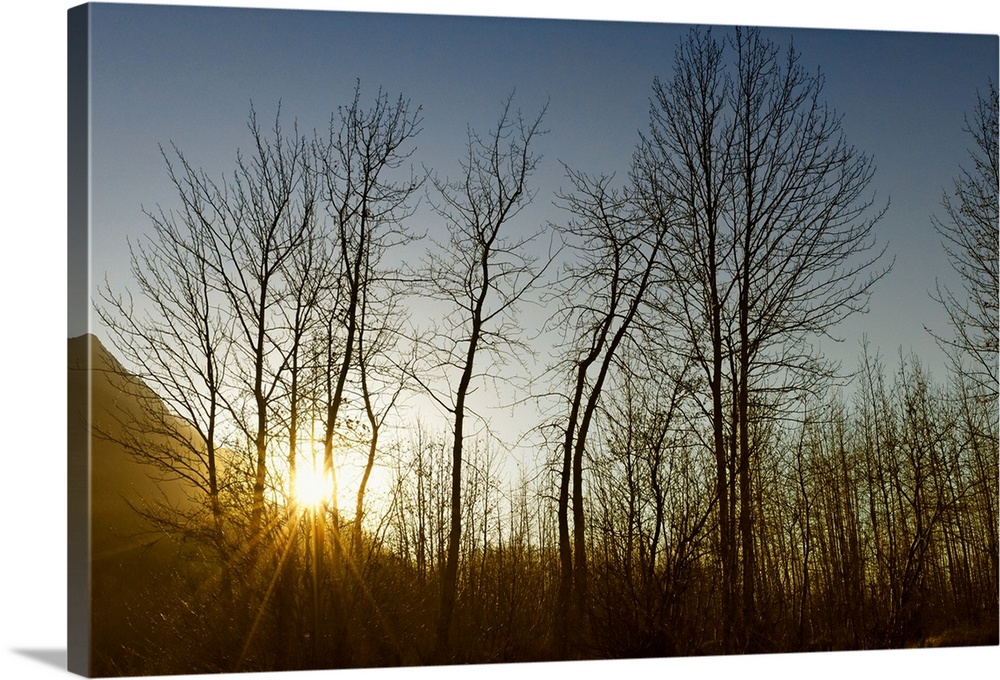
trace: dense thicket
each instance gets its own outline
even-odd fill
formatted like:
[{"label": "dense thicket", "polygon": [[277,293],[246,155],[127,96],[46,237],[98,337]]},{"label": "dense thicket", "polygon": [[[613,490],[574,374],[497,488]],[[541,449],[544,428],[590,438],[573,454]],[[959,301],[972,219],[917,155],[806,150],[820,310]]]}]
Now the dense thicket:
[{"label": "dense thicket", "polygon": [[[963,173],[949,223],[937,222],[966,281],[993,283],[994,296],[941,294],[951,316],[955,362],[937,375],[909,355],[890,362],[865,346],[849,381],[814,348],[842,319],[864,308],[886,268],[872,236],[883,211],[872,203],[873,162],[846,142],[840,119],[821,99],[823,79],[753,30],[720,38],[694,30],[677,50],[673,78],[655,81],[649,119],[622,185],[567,168],[569,190],[553,198],[566,216],[545,235],[526,221],[543,115],[524,117],[509,97],[489,133],[472,132],[452,180],[430,175],[428,201],[449,239],[424,246],[410,226],[424,182],[407,165],[418,149],[422,112],[407,100],[377,93],[366,109],[360,86],[323,136],[249,123],[252,145],[231,174],[216,180],[195,169],[178,150],[163,153],[179,204],[149,212],[151,233],[133,246],[133,292],[104,290],[99,312],[123,367],[111,371],[115,394],[93,431],[166,479],[188,480],[185,502],[148,495],[132,505],[155,531],[182,546],[154,564],[112,556],[95,568],[95,674],[133,674],[785,651],[998,643],[998,436],[995,329],[970,327],[967,319],[996,319],[996,250],[963,258],[960,248],[996,225],[996,92],[969,119],[983,181]],[[544,300],[550,319],[533,327],[523,311]]]}]

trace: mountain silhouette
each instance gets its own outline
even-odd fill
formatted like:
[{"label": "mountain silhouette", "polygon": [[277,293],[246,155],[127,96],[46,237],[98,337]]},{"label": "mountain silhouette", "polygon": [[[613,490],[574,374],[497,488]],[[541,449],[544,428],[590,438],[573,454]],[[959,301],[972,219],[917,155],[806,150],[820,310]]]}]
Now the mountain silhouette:
[{"label": "mountain silhouette", "polygon": [[[161,435],[166,426],[197,441],[194,431],[169,412],[163,403],[143,381],[126,370],[96,336],[87,334],[68,340],[68,413],[70,582],[71,610],[86,612],[82,618],[71,618],[71,635],[80,635],[72,627],[86,622],[89,675],[134,675],[146,666],[146,657],[163,642],[163,634],[155,625],[188,568],[192,555],[180,536],[156,520],[157,515],[193,516],[202,510],[197,487],[144,460],[143,441],[160,455],[170,455],[170,443]],[[177,446],[177,456],[185,455],[182,447]]]},{"label": "mountain silhouette", "polygon": [[162,424],[173,419],[156,395],[138,378],[127,371],[96,336],[90,334],[68,339],[69,456],[89,456],[91,555],[97,561],[144,549],[163,537],[142,515],[153,511],[158,504],[167,503],[174,507],[193,509],[192,486],[186,482],[166,477],[162,471],[141,459],[133,449],[147,436],[151,445],[164,446],[150,434],[162,430]]}]

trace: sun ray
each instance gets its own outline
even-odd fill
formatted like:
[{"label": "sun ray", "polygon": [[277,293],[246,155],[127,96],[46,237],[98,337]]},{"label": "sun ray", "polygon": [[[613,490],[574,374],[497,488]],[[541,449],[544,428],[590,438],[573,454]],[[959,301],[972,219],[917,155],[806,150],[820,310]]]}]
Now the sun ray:
[{"label": "sun ray", "polygon": [[236,672],[240,671],[251,643],[255,635],[277,583],[279,576],[296,540],[296,532],[298,525],[304,513],[297,512],[291,524],[291,529],[280,559],[269,584],[263,600],[259,607],[252,625],[248,633],[241,651],[234,668]]}]

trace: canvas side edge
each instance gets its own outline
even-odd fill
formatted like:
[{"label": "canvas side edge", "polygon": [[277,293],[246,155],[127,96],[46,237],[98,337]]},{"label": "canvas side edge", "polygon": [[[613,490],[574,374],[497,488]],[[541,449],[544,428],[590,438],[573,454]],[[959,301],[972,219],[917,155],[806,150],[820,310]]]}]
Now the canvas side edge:
[{"label": "canvas side edge", "polygon": [[[68,9],[67,16],[67,232],[68,329],[80,328],[82,322],[89,332],[90,264],[89,260],[90,158],[90,5],[81,5]],[[91,499],[90,468],[91,443],[90,436],[90,340],[83,365],[68,366],[68,372],[83,371],[87,385],[83,404],[70,392],[68,399],[68,419],[85,418],[84,427],[68,427],[67,512],[67,670],[88,677],[91,672],[91,556],[90,523]]]}]

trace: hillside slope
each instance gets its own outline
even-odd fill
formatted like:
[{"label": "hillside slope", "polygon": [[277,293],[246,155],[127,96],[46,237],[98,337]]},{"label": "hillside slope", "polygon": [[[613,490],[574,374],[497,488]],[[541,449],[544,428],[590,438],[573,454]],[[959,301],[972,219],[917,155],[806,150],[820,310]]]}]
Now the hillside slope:
[{"label": "hillside slope", "polygon": [[[163,503],[188,513],[198,510],[198,491],[188,482],[164,478],[162,471],[142,460],[135,450],[135,443],[145,436],[143,418],[150,419],[148,431],[156,430],[155,421],[172,419],[149,389],[140,380],[129,374],[95,335],[85,335],[68,340],[68,427],[71,511],[84,505],[72,501],[74,490],[78,495],[89,484],[89,517],[70,516],[70,543],[77,541],[78,550],[70,550],[71,558],[89,555],[88,564],[71,564],[71,598],[77,597],[77,607],[89,612],[91,675],[130,675],[147,667],[145,659],[158,648],[156,620],[187,570],[179,567],[188,561],[184,543],[145,519],[142,513],[153,512]],[[73,580],[73,570],[86,575],[85,581]]]}]

